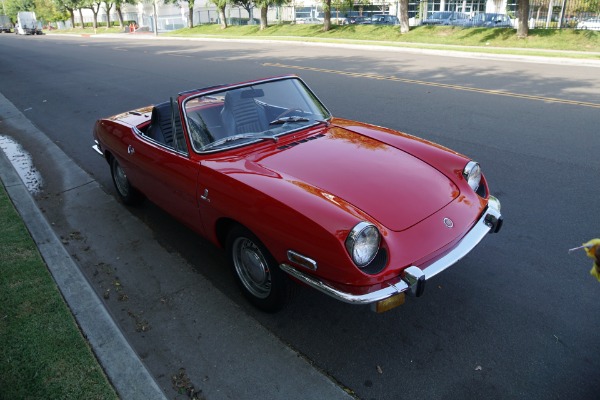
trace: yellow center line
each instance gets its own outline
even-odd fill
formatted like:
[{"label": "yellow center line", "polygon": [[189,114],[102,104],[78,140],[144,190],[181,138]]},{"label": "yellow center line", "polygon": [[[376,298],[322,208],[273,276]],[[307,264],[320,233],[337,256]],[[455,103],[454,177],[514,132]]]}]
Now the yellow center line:
[{"label": "yellow center line", "polygon": [[326,69],[302,66],[288,65],[277,63],[263,63],[264,66],[293,69],[312,71],[372,79],[382,80],[437,87],[465,91],[488,94],[517,98],[555,103],[574,105],[595,108],[600,108],[600,104],[596,103],[587,102],[563,99],[523,94],[509,92],[501,90],[485,89],[431,82],[382,75],[370,73],[365,73]]}]

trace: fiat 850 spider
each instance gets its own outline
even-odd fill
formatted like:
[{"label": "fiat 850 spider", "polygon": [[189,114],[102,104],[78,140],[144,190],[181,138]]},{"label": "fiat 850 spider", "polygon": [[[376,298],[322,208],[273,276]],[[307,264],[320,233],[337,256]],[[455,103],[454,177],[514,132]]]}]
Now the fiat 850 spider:
[{"label": "fiat 850 spider", "polygon": [[444,147],[410,135],[381,127],[334,117],[299,77],[291,75],[181,92],[169,101],[98,120],[94,128],[95,149],[109,164],[117,195],[124,204],[134,205],[147,198],[218,246],[225,249],[235,278],[243,293],[252,304],[266,311],[277,311],[286,303],[293,285],[299,282],[341,301],[354,304],[368,304],[379,313],[404,303],[405,294],[422,296],[427,280],[464,258],[488,233],[498,232],[502,224],[500,202],[490,194],[487,182],[477,162]]}]

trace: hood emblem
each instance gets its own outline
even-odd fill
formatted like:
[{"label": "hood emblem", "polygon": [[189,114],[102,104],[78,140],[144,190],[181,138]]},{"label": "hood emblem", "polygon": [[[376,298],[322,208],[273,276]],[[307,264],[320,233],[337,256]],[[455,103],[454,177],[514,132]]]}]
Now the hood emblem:
[{"label": "hood emblem", "polygon": [[449,218],[444,218],[443,223],[444,221],[444,225],[448,228],[453,228],[454,224],[452,220]]}]

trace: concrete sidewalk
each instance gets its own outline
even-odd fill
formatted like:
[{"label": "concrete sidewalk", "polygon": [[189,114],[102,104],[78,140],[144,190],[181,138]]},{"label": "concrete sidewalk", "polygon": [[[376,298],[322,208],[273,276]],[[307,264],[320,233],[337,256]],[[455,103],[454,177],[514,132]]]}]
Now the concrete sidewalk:
[{"label": "concrete sidewalk", "polygon": [[[202,308],[194,307],[203,323],[204,335],[215,341],[201,348],[202,357],[196,366],[201,369],[223,364],[225,358],[235,360],[236,368],[211,368],[211,380],[201,388],[206,399],[255,398],[259,388],[262,399],[352,399],[346,392],[245,313],[204,278],[195,274],[192,290],[201,291]],[[159,377],[148,368],[123,332],[82,271],[82,259],[74,260],[48,221],[48,210],[43,214],[4,152],[0,151],[0,177],[10,197],[24,221],[78,323],[119,395],[123,399],[156,399],[175,398],[175,392],[169,392],[169,377],[161,376],[162,387],[158,382]],[[127,220],[127,234],[138,238],[144,248],[138,249],[150,258],[166,258],[173,257],[154,240],[146,227],[119,204],[113,197],[106,194],[95,180],[82,170],[5,98],[0,93],[0,135],[10,135],[15,142],[35,141],[37,148],[44,150],[40,156],[49,160],[61,180],[61,201],[66,205],[70,225],[81,227],[91,241],[106,242],[105,236],[122,229],[111,225],[114,220]],[[178,336],[184,333],[168,326],[163,329],[167,335]],[[164,264],[174,262],[170,259]]]},{"label": "concrete sidewalk", "polygon": [[[0,178],[11,200],[15,206],[37,246],[57,285],[110,380],[122,399],[167,399],[163,393],[133,350],[80,270],[78,266],[70,256],[42,214],[22,180],[4,152],[0,150]],[[0,134],[4,131],[4,125],[7,121],[5,115],[10,115],[10,123],[20,125],[25,129],[36,130],[33,126],[24,127],[29,123],[4,97],[0,96]]]}]

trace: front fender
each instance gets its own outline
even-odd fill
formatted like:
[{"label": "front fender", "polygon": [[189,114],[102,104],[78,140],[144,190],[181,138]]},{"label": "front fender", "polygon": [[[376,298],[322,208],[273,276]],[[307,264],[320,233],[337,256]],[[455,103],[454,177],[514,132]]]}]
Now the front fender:
[{"label": "front fender", "polygon": [[236,160],[225,164],[221,162],[202,163],[199,179],[199,192],[208,194],[207,201],[201,202],[201,213],[205,226],[209,228],[210,239],[219,244],[217,228],[221,220],[226,219],[236,221],[251,230],[266,246],[278,263],[289,263],[287,252],[291,250],[311,258],[317,262],[318,267],[316,274],[325,279],[343,283],[350,283],[367,278],[352,262],[345,249],[344,242],[350,230],[360,221],[366,220],[376,223],[370,217],[346,202],[314,187],[270,171],[250,171],[243,165],[246,160]]}]

